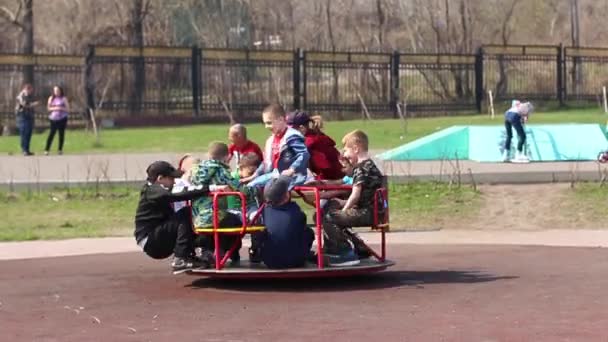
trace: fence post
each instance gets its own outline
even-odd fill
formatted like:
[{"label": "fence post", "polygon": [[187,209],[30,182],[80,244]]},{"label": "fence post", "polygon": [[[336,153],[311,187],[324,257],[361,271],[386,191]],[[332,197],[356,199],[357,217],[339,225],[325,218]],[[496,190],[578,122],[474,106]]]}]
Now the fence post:
[{"label": "fence post", "polygon": [[95,82],[93,72],[94,63],[95,55],[95,45],[88,45],[87,49],[87,53],[85,57],[84,82],[86,100],[87,108],[87,117],[90,118],[91,113],[96,109],[95,96]]},{"label": "fence post", "polygon": [[475,82],[476,106],[479,113],[483,112],[482,111],[482,104],[484,95],[483,82],[483,48],[479,47],[475,56]]},{"label": "fence post", "polygon": [[561,74],[562,80],[562,99],[564,103],[564,106],[568,99],[568,49],[569,48],[565,47],[561,50],[563,51],[562,57],[563,55],[562,64]]},{"label": "fence post", "polygon": [[192,90],[192,103],[193,113],[194,117],[199,117],[201,110],[201,68],[202,61],[201,50],[198,46],[192,47],[191,68],[192,76],[191,74]]},{"label": "fence post", "polygon": [[399,94],[400,83],[399,80],[399,75],[400,55],[398,51],[394,51],[391,57],[390,66],[390,77],[391,81],[390,96],[390,106],[393,111],[393,117],[398,119],[399,115],[399,111],[397,107],[400,101]]},{"label": "fence post", "polygon": [[563,75],[564,67],[564,61],[563,46],[561,43],[558,47],[557,56],[557,83],[557,99],[559,102],[560,107],[564,105],[564,73]]},{"label": "fence post", "polygon": [[302,71],[301,76],[302,80],[301,97],[301,101],[302,109],[304,110],[308,110],[307,107],[307,77],[306,56],[306,51],[302,50],[301,51],[301,64],[302,68],[301,69]]},{"label": "fence post", "polygon": [[301,109],[301,70],[302,72],[301,65],[301,57],[302,51],[299,47],[294,51],[293,62],[293,109]]}]

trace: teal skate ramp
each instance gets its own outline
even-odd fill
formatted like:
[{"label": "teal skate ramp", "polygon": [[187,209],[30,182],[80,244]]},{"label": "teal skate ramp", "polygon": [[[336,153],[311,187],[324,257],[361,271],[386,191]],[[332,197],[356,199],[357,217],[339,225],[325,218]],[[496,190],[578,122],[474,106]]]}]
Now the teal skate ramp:
[{"label": "teal skate ramp", "polygon": [[[386,160],[402,161],[407,160],[418,160],[465,159],[483,162],[498,162],[502,160],[502,149],[506,136],[504,125],[499,126],[455,126],[442,130],[381,154],[379,158]],[[552,125],[526,125],[526,151],[532,161],[555,161],[596,160],[598,153],[606,149],[608,144],[604,132],[604,126],[597,124],[556,124]],[[516,150],[518,139],[515,130],[513,130],[512,153]]]},{"label": "teal skate ramp", "polygon": [[454,126],[439,131],[406,144],[392,150],[386,151],[377,157],[387,160],[428,160],[451,159],[468,159],[469,140],[468,135],[468,126]]}]

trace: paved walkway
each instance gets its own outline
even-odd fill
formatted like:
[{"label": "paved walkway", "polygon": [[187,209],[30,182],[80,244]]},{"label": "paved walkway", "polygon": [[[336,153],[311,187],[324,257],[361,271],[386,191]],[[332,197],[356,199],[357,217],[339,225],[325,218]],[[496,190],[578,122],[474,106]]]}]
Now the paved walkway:
[{"label": "paved walkway", "polygon": [[[181,154],[175,153],[140,153],[136,154],[107,154],[23,157],[24,156],[0,156],[0,187],[32,185],[49,186],[65,184],[104,182],[140,183],[145,177],[145,167],[155,160],[166,160],[175,162]],[[392,177],[394,181],[403,182],[414,180],[451,180],[466,183],[474,181],[478,183],[528,183],[551,182],[568,182],[574,179],[578,180],[597,181],[608,173],[607,166],[593,162],[556,162],[521,164],[499,163],[482,163],[470,161],[413,161],[411,162],[377,162],[388,176]]]},{"label": "paved walkway", "polygon": [[[389,245],[400,245],[404,244],[421,245],[518,245],[576,247],[608,247],[608,231],[600,230],[557,230],[535,231],[486,231],[464,230],[440,230],[442,231],[419,232],[396,232],[387,234],[387,241]],[[113,238],[77,239],[53,241],[42,241],[10,242],[0,243],[0,260],[10,260],[98,254],[110,254],[139,251],[132,237],[115,237]],[[360,234],[366,241],[372,244],[380,244],[380,234],[369,232]],[[248,241],[244,241],[245,248],[249,246]]]},{"label": "paved walkway", "polygon": [[156,261],[136,253],[8,261],[0,261],[0,325],[5,341],[205,341],[260,342],[273,341],[308,342],[322,338],[333,342],[352,341],[558,341],[606,341],[607,314],[608,262],[605,250],[592,248],[558,248],[554,247],[403,245],[399,248],[389,247],[389,256],[397,264],[383,272],[367,276],[329,279],[238,279],[222,280],[183,275],[172,277],[167,261]]}]

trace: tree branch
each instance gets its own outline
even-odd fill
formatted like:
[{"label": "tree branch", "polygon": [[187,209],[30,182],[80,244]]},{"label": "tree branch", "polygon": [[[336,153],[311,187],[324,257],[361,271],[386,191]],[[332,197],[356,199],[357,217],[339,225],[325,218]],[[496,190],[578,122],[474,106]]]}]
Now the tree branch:
[{"label": "tree branch", "polygon": [[18,21],[18,16],[21,10],[21,2],[19,8],[16,13],[12,13],[9,9],[4,6],[0,6],[0,18],[4,18],[6,21],[22,30],[24,29],[24,28],[23,24]]},{"label": "tree branch", "polygon": [[434,9],[431,9],[430,6],[426,8],[428,13],[431,26],[431,27],[435,34],[436,38],[436,53],[440,53],[441,51],[441,41],[442,43],[441,33],[439,28],[436,24],[435,20]]},{"label": "tree branch", "polygon": [[325,10],[326,8],[326,15],[328,34],[329,38],[331,46],[332,46],[332,51],[336,52],[336,46],[334,37],[332,24],[331,22],[332,20],[330,2],[332,0],[327,0]]},{"label": "tree branch", "polygon": [[507,12],[505,19],[502,26],[502,39],[503,45],[507,45],[511,34],[510,26],[510,22],[513,16],[514,11],[515,7],[519,1],[520,0],[514,0],[511,4],[511,6]]},{"label": "tree branch", "polygon": [[148,14],[150,13],[150,6],[151,0],[147,0],[144,4],[143,9],[140,15],[140,20],[143,22]]}]

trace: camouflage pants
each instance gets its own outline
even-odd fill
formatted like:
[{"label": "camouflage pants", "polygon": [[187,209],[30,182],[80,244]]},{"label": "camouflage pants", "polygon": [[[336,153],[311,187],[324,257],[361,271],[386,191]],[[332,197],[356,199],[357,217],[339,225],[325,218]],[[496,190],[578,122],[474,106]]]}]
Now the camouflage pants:
[{"label": "camouflage pants", "polygon": [[351,245],[353,242],[349,235],[345,233],[345,230],[354,227],[372,226],[373,222],[373,211],[367,208],[361,209],[357,208],[342,210],[340,203],[334,200],[330,200],[326,206],[323,218],[324,244],[324,249],[327,254],[340,254],[353,248],[359,247]]}]

